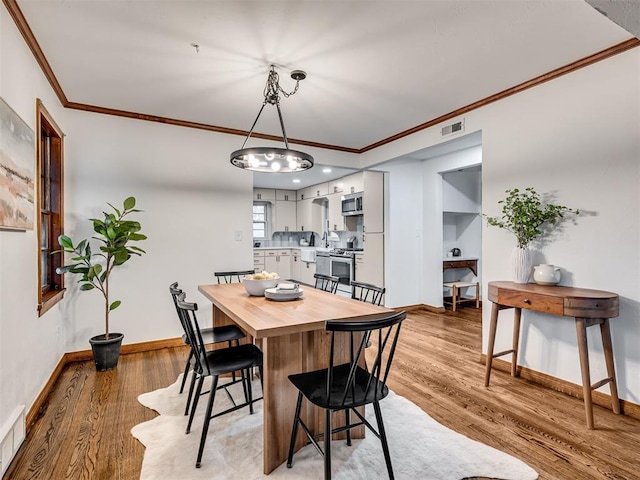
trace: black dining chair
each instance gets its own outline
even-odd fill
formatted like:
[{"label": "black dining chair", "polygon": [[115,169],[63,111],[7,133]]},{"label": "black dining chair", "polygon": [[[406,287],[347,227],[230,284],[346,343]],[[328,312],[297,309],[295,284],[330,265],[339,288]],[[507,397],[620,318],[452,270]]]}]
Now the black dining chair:
[{"label": "black dining chair", "polygon": [[315,281],[315,288],[319,289],[335,294],[337,291],[339,281],[339,277],[315,273],[314,275]]},{"label": "black dining chair", "polygon": [[[201,329],[202,338],[205,345],[227,342],[229,347],[234,343],[239,346],[239,340],[245,337],[245,333],[236,325],[226,325]],[[169,288],[178,316],[184,332],[181,338],[190,348],[179,392],[183,393],[187,378],[192,365],[194,362],[194,350],[190,343],[181,313],[177,305],[177,298],[184,292],[178,286],[178,282],[174,282]],[[196,378],[194,373],[191,381],[185,409],[185,415],[188,414]],[[235,372],[233,372],[232,377],[233,383],[237,382]]]},{"label": "black dining chair", "polygon": [[[194,362],[193,369],[198,379],[197,385],[186,429],[186,434],[190,432],[205,378],[211,376],[212,380],[196,462],[196,468],[200,468],[210,422],[212,419],[248,406],[250,414],[254,414],[253,403],[262,399],[262,397],[253,399],[250,370],[258,366],[261,384],[263,380],[263,355],[260,349],[253,344],[246,344],[207,351],[196,316],[197,304],[184,301],[184,292],[177,297],[177,305],[187,331],[187,335],[194,352]],[[214,402],[218,388],[219,377],[236,371],[242,371],[242,380],[245,402],[238,404],[230,397],[233,406],[219,413],[212,414]]]},{"label": "black dining chair", "polygon": [[369,303],[380,306],[386,290],[386,288],[363,282],[351,281],[350,284],[352,287],[352,298],[361,301]]},{"label": "black dining chair", "polygon": [[[352,287],[352,298],[367,303],[369,303],[380,306],[386,290],[386,288],[363,282],[351,281],[350,284]],[[370,340],[367,335],[366,342],[366,346],[367,348],[371,346]]]},{"label": "black dining chair", "polygon": [[245,270],[243,271],[235,271],[217,272],[213,272],[218,284],[225,283],[241,283],[244,276],[253,274],[256,272],[253,270]]},{"label": "black dining chair", "polygon": [[[376,320],[351,321],[337,320],[326,321],[325,329],[331,333],[329,363],[326,369],[291,375],[287,377],[298,390],[298,395],[287,462],[287,467],[291,469],[298,428],[301,425],[309,440],[324,457],[324,480],[331,480],[331,435],[346,430],[347,445],[351,445],[351,428],[365,425],[380,440],[390,480],[394,478],[389,450],[379,403],[389,392],[386,382],[393,359],[402,323],[406,316],[405,312],[393,313]],[[325,431],[314,435],[300,416],[303,397],[316,406],[325,410]],[[348,333],[350,349],[348,362],[336,365],[334,359],[336,334],[343,335]],[[363,360],[367,335],[377,339],[378,350],[370,368]],[[377,431],[356,408],[372,403],[377,423]],[[346,425],[332,430],[332,413],[345,410]],[[356,423],[351,423],[351,411],[361,420]],[[324,449],[317,442],[321,436],[324,441]]]}]

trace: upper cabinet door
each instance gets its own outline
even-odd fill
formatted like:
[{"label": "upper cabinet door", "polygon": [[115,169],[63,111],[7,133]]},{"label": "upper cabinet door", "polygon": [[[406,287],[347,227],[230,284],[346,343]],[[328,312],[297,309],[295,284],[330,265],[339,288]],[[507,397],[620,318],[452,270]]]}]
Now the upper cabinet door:
[{"label": "upper cabinet door", "polygon": [[345,223],[344,218],[342,214],[342,193],[334,193],[328,195],[328,212],[329,230],[336,231],[341,231],[345,230]]},{"label": "upper cabinet door", "polygon": [[297,200],[296,195],[296,191],[292,190],[276,190],[275,193],[275,197],[276,201],[289,201],[294,202]]},{"label": "upper cabinet door", "polygon": [[273,231],[297,231],[297,206],[295,201],[276,200],[275,205],[275,218]]},{"label": "upper cabinet door", "polygon": [[329,192],[328,190],[329,195],[336,193],[340,193],[343,192],[344,184],[344,182],[342,178],[340,179],[328,182],[329,188]]},{"label": "upper cabinet door", "polygon": [[273,202],[276,198],[275,189],[271,189],[253,188],[253,201],[268,201]]},{"label": "upper cabinet door", "polygon": [[343,184],[343,193],[347,194],[352,193],[361,192],[364,190],[363,173],[359,172],[342,178]]},{"label": "upper cabinet door", "polygon": [[364,189],[363,200],[363,224],[365,233],[375,233],[384,232],[384,177],[382,172],[366,171],[362,173],[363,177],[363,185]]}]

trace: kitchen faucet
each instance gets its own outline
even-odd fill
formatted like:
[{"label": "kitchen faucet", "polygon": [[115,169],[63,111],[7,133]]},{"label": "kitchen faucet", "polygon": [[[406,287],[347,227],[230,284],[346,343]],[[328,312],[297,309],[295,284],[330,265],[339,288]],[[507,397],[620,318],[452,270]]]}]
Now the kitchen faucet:
[{"label": "kitchen faucet", "polygon": [[323,234],[322,239],[322,246],[324,247],[328,247],[327,233],[326,230]]}]

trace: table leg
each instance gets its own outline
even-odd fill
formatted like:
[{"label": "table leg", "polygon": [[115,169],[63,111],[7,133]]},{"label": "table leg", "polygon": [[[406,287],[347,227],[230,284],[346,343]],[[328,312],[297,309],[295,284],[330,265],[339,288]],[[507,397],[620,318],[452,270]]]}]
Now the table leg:
[{"label": "table leg", "polygon": [[610,384],[610,392],[612,403],[613,413],[620,414],[620,404],[618,396],[614,362],[612,344],[608,319],[604,319],[600,326],[604,353],[608,377],[611,379]]},{"label": "table leg", "polygon": [[514,308],[514,319],[513,328],[512,347],[513,351],[512,355],[511,374],[512,378],[517,376],[517,357],[518,353],[519,339],[521,319],[521,308]]},{"label": "table leg", "polygon": [[492,308],[490,324],[490,328],[488,340],[488,348],[486,358],[485,383],[485,387],[489,386],[490,377],[493,357],[496,331],[499,309],[498,303],[493,303]]},{"label": "table leg", "polygon": [[[288,375],[304,371],[303,358],[303,352],[304,334],[298,333],[284,336],[264,338],[262,342],[263,354],[264,389],[263,394],[264,398],[263,413],[264,424],[263,429],[263,472],[266,476],[285,461],[287,457],[297,398],[297,390],[288,379]],[[304,446],[303,436],[299,435],[296,450]],[[303,421],[309,421],[303,416]],[[307,409],[303,408],[303,415]]]},{"label": "table leg", "polygon": [[587,319],[575,317],[576,326],[577,340],[579,353],[582,379],[585,410],[587,426],[590,430],[594,428],[593,408],[591,390],[590,370],[589,363],[587,337]]}]

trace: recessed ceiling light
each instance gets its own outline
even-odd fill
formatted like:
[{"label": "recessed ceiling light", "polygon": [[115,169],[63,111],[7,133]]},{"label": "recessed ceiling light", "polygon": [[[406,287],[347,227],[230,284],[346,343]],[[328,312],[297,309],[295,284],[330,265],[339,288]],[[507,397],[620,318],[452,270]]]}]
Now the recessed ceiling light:
[{"label": "recessed ceiling light", "polygon": [[323,168],[322,172],[325,173],[330,173],[332,171],[331,168]]},{"label": "recessed ceiling light", "polygon": [[300,183],[300,179],[293,179],[293,183]]}]

